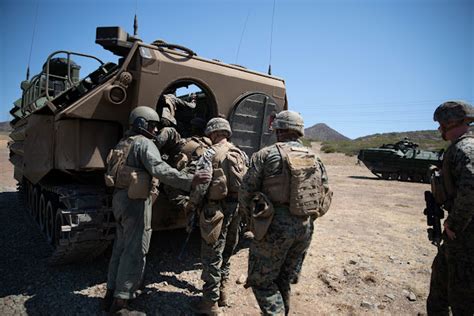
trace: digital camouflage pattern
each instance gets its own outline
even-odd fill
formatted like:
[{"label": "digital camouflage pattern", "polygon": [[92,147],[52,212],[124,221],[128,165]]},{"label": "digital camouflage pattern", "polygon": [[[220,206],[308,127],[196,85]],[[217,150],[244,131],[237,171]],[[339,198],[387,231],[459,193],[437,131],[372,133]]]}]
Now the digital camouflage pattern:
[{"label": "digital camouflage pattern", "polygon": [[473,107],[469,104],[463,101],[447,101],[442,104],[435,110],[433,118],[434,121],[443,122],[449,122],[458,121],[466,119],[469,121],[474,121],[474,111]]},{"label": "digital camouflage pattern", "polygon": [[208,136],[213,132],[218,131],[225,131],[229,133],[229,138],[232,134],[231,128],[229,123],[226,119],[218,117],[215,118],[212,118],[207,124],[205,131],[205,135]]},{"label": "digital camouflage pattern", "polygon": [[[299,217],[291,215],[288,206],[274,203],[275,215],[264,238],[259,241],[254,240],[250,247],[247,286],[251,286],[261,310],[264,315],[275,315],[289,312],[290,304],[290,284],[297,281],[305,255],[311,241],[313,230],[313,220],[308,217]],[[256,192],[262,192],[263,179],[282,173],[283,161],[276,145],[271,145],[255,153],[252,157],[249,169],[243,180],[239,193],[239,202],[245,211],[251,214],[252,199]],[[329,189],[327,173],[318,157],[317,162],[321,172],[322,183],[326,194]],[[304,147],[299,141],[284,142],[289,146]]]},{"label": "digital camouflage pattern", "polygon": [[447,202],[443,206],[449,213],[446,221],[449,227],[457,236],[452,241],[443,233],[443,242],[433,262],[430,289],[427,304],[428,315],[449,315],[449,305],[454,315],[474,315],[474,223],[473,219],[474,213],[474,135],[465,135],[453,142],[446,152],[444,158],[443,171],[448,167],[454,187],[454,196],[449,197]]},{"label": "digital camouflage pattern", "polygon": [[161,154],[166,154],[170,158],[179,152],[179,146],[181,137],[177,130],[173,127],[164,127],[159,131],[157,136],[155,137],[154,141]]},{"label": "digital camouflage pattern", "polygon": [[[107,285],[107,289],[114,291],[114,297],[124,299],[132,299],[141,283],[151,236],[151,221],[152,205],[151,198],[132,200],[128,198],[127,189],[116,189],[113,198],[113,210],[116,221],[116,236],[112,254],[109,265]],[[163,183],[187,191],[191,190],[192,175],[182,174],[162,161],[160,153],[157,148],[151,140],[141,135],[134,140],[127,159],[127,165],[138,169],[146,170],[152,176],[157,178]],[[128,132],[123,140],[132,135]]]},{"label": "digital camouflage pattern", "polygon": [[295,131],[301,136],[304,136],[304,121],[302,117],[299,113],[292,111],[287,110],[280,112],[276,115],[272,125],[273,129],[287,129]]},{"label": "digital camouflage pattern", "polygon": [[[238,236],[240,220],[238,213],[237,192],[229,192],[227,198],[217,201],[205,200],[202,210],[207,218],[211,218],[217,211],[221,211],[224,215],[222,227],[217,241],[211,245],[207,243],[202,238],[201,245],[201,256],[203,269],[201,277],[204,282],[203,289],[203,298],[209,301],[216,302],[219,300],[222,285],[226,282],[229,276],[230,262],[230,258],[234,251],[238,241]],[[219,151],[221,146],[227,146],[228,143],[218,143],[211,146],[198,161],[196,166],[197,170],[204,170],[212,174],[213,170],[212,164],[214,155]],[[196,200],[202,200],[207,193],[209,183],[198,186],[191,194],[190,200],[196,205],[200,204]],[[227,179],[231,178],[227,158],[225,158],[219,167],[222,168]],[[236,148],[232,143],[230,148]],[[245,153],[241,152],[244,158]]]}]

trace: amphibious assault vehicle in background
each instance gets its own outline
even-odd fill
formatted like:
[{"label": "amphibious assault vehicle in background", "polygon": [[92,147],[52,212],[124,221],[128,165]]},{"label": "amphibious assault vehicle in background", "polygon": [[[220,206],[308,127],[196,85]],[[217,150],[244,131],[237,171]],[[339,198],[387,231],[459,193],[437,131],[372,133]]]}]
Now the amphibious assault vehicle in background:
[{"label": "amphibious assault vehicle in background", "polygon": [[387,180],[394,180],[420,182],[424,182],[428,183],[430,178],[430,166],[434,165],[439,167],[441,164],[441,153],[419,149],[417,144],[412,142],[406,138],[394,144],[385,144],[378,148],[372,148],[360,150],[358,157],[373,174],[382,179]]},{"label": "amphibious assault vehicle in background", "polygon": [[[281,79],[242,67],[200,57],[188,48],[160,41],[147,44],[117,27],[97,27],[96,42],[119,57],[116,62],[104,62],[94,56],[68,51],[57,51],[48,56],[41,72],[30,80],[21,83],[22,97],[13,103],[11,127],[10,160],[14,167],[14,176],[19,184],[19,191],[24,195],[26,207],[53,248],[51,263],[66,263],[95,257],[105,250],[114,238],[114,224],[111,209],[111,198],[105,187],[103,177],[106,155],[116,144],[128,127],[128,115],[135,106],[148,106],[162,113],[164,94],[173,93],[182,100],[190,99],[192,94],[197,106],[193,108],[178,108],[176,112],[177,128],[183,137],[190,136],[190,120],[196,116],[207,120],[220,114],[228,118],[233,130],[232,141],[248,154],[276,141],[271,129],[271,121],[274,114],[287,108],[285,82]],[[162,193],[153,208],[152,228],[156,230],[180,228],[186,225],[186,215],[172,208]],[[81,65],[72,59],[87,59],[97,62],[97,68],[83,78],[80,74]]]}]

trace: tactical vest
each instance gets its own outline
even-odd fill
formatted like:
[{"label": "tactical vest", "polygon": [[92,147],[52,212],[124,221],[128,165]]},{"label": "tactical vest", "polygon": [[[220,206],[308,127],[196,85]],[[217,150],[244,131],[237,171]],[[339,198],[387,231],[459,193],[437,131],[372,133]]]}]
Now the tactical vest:
[{"label": "tactical vest", "polygon": [[453,148],[455,144],[465,138],[474,138],[474,136],[470,135],[464,135],[458,139],[455,143],[451,144],[449,148],[445,152],[442,163],[442,169],[440,170],[434,168],[431,175],[431,189],[436,202],[440,205],[443,205],[445,209],[449,212],[452,207],[453,201],[456,195],[456,189],[454,181],[452,172],[452,168],[450,168],[449,163],[452,159],[452,152],[451,148]]},{"label": "tactical vest", "polygon": [[195,160],[204,154],[205,150],[213,145],[209,138],[205,137],[200,137],[194,136],[184,140],[181,145],[180,152],[186,155],[189,161]]},{"label": "tactical vest", "polygon": [[109,153],[106,160],[107,165],[107,169],[104,177],[106,186],[113,187],[120,189],[128,189],[128,197],[132,199],[146,199],[153,193],[155,194],[156,188],[158,185],[158,180],[150,176],[147,171],[136,167],[131,167],[126,164],[128,157],[134,141],[139,137],[144,137],[140,135],[135,135],[122,139]]},{"label": "tactical vest", "polygon": [[[208,199],[213,200],[219,200],[223,199],[229,195],[236,197],[244,175],[247,169],[245,163],[242,152],[230,142],[228,142],[216,148],[216,152],[212,159],[213,175],[208,191]],[[223,167],[223,162],[227,159],[228,163],[227,177]]]},{"label": "tactical vest", "polygon": [[270,199],[274,203],[288,205],[292,215],[301,216],[317,215],[320,207],[321,200],[324,194],[324,189],[322,183],[322,175],[317,160],[316,155],[307,148],[303,147],[290,146],[283,143],[277,143],[276,146],[279,151],[282,158],[282,173],[263,179],[263,191]]}]

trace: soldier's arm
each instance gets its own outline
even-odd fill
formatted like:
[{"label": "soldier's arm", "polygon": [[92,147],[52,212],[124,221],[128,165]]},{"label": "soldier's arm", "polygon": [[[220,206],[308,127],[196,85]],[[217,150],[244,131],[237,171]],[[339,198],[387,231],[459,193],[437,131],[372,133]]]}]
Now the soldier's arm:
[{"label": "soldier's arm", "polygon": [[474,147],[472,146],[464,146],[459,149],[453,159],[453,166],[455,169],[455,174],[460,176],[456,185],[456,196],[453,202],[453,206],[446,220],[449,227],[453,232],[457,233],[462,232],[472,219],[474,215]]},{"label": "soldier's arm", "polygon": [[243,178],[241,186],[239,190],[239,203],[245,210],[249,211],[251,207],[251,202],[253,198],[255,193],[260,191],[262,186],[263,178],[264,174],[263,169],[267,151],[261,150],[253,154],[251,159],[249,168]]},{"label": "soldier's arm", "polygon": [[155,145],[153,145],[152,141],[148,139],[142,138],[139,142],[138,151],[138,155],[143,166],[152,176],[158,178],[161,182],[181,190],[190,191],[193,177],[193,175],[182,173],[171,167],[165,162],[161,158],[160,152]]},{"label": "soldier's arm", "polygon": [[162,147],[166,144],[169,139],[170,135],[169,130],[166,128],[162,128],[164,129],[161,129],[156,137],[155,136],[154,143],[156,144],[157,148],[161,150]]}]

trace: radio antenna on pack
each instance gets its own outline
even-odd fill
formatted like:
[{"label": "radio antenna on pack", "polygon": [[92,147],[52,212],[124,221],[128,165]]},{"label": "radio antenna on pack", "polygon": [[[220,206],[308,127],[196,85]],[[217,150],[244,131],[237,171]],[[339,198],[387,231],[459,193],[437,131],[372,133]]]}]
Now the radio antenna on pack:
[{"label": "radio antenna on pack", "polygon": [[272,44],[273,34],[274,22],[275,6],[276,0],[274,0],[273,3],[272,17],[271,28],[270,45],[269,60],[268,75],[271,75],[271,71],[272,53]]},{"label": "radio antenna on pack", "polygon": [[39,0],[38,0],[36,4],[35,17],[34,21],[32,37],[30,46],[30,50],[28,59],[28,63],[26,75],[26,80],[29,80],[30,74],[30,67],[32,52],[35,35],[35,32],[37,24],[37,19],[39,3]]},{"label": "radio antenna on pack", "polygon": [[240,49],[242,42],[248,20],[251,10],[252,9],[249,9],[245,20],[241,35],[237,51],[236,56],[235,63],[238,64],[238,60]]}]

